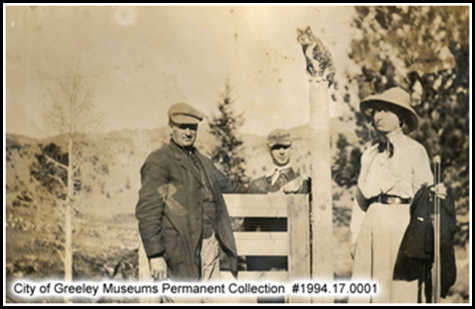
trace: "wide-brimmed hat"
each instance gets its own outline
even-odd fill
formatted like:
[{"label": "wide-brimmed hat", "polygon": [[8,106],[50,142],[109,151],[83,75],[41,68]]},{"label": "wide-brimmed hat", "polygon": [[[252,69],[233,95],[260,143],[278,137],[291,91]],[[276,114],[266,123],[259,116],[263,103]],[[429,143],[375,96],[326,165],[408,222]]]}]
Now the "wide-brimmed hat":
[{"label": "wide-brimmed hat", "polygon": [[268,138],[268,146],[271,148],[277,145],[286,146],[290,146],[292,143],[290,132],[286,130],[282,129],[277,129],[269,133]]},{"label": "wide-brimmed hat", "polygon": [[368,121],[372,121],[372,107],[376,102],[385,103],[398,107],[406,114],[405,121],[407,128],[407,133],[413,132],[418,126],[418,116],[414,109],[411,107],[410,102],[411,102],[409,94],[401,88],[395,87],[387,90],[380,94],[372,95],[364,99],[360,103],[360,111],[364,114]]},{"label": "wide-brimmed hat", "polygon": [[196,124],[200,122],[204,117],[203,113],[191,106],[186,103],[177,103],[169,108],[168,113],[169,118],[175,123],[180,124]]}]

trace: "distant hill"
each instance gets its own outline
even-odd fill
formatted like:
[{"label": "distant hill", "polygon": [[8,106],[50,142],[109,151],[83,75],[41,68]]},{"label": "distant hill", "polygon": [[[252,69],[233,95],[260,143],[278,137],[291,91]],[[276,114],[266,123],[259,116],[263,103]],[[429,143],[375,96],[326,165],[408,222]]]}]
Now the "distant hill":
[{"label": "distant hill", "polygon": [[[138,190],[139,182],[138,174],[142,163],[150,152],[161,147],[164,143],[168,142],[170,131],[166,126],[152,130],[133,130],[127,129],[100,134],[87,134],[80,139],[82,150],[82,156],[86,159],[82,168],[83,174],[91,173],[89,186],[93,189],[99,187],[100,191],[110,195],[123,189],[126,182],[132,190]],[[11,163],[6,165],[7,185],[13,176],[25,181],[29,179],[29,167],[35,159],[34,154],[39,152],[39,145],[56,144],[65,152],[67,147],[67,140],[65,136],[57,136],[38,140],[30,137],[11,134],[6,134],[7,160]],[[251,134],[242,134],[243,144],[243,149],[246,159],[247,175],[252,178],[261,175],[271,163],[266,144],[268,131],[263,129],[263,135]],[[293,147],[292,162],[297,169],[309,174],[310,148],[308,144],[310,140],[310,133],[308,124],[289,129],[294,142]],[[210,134],[206,127],[200,127],[196,144],[197,148],[207,156],[219,144],[216,138]],[[345,124],[337,119],[331,119],[332,140],[336,140],[339,134],[343,134],[349,142],[357,140],[351,125]],[[135,199],[136,195],[130,195],[130,202]],[[128,204],[123,206],[132,211]],[[104,172],[100,172],[98,165],[102,168]],[[113,209],[122,209],[116,205]],[[94,203],[93,198],[88,201]]]}]

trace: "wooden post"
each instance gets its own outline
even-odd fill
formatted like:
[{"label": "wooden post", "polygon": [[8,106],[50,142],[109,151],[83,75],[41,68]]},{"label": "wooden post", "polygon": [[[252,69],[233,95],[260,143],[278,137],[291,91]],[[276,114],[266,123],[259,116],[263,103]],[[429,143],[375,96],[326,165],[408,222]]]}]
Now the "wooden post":
[{"label": "wooden post", "polygon": [[[310,101],[310,114],[311,152],[312,156],[311,163],[312,190],[311,215],[312,262],[311,266],[312,274],[312,280],[329,282],[333,281],[333,238],[332,215],[332,190],[331,167],[330,134],[330,120],[328,102],[328,86],[326,82],[322,81],[309,81]],[[332,298],[314,298],[314,302],[332,302]]]},{"label": "wooden post", "polygon": [[[306,62],[306,68],[309,84],[310,126],[311,142],[310,146],[311,154],[312,199],[311,206],[311,237],[312,245],[311,268],[312,280],[329,283],[333,281],[333,240],[332,217],[332,190],[331,167],[330,136],[330,119],[328,102],[329,98],[328,89],[334,78],[335,69],[331,55],[320,39],[313,35],[311,30],[309,26],[304,30],[297,29],[297,40],[302,46]],[[313,298],[314,302],[331,302],[332,298],[324,297]]]}]

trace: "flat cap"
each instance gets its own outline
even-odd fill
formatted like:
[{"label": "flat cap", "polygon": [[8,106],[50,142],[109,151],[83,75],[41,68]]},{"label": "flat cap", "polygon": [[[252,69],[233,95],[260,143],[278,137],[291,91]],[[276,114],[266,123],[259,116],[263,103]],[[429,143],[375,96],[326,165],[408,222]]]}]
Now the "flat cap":
[{"label": "flat cap", "polygon": [[174,123],[181,124],[196,124],[200,122],[204,117],[203,113],[191,106],[186,103],[177,103],[169,108],[168,112],[168,116]]},{"label": "flat cap", "polygon": [[268,146],[272,148],[276,145],[289,146],[293,143],[292,142],[289,131],[281,129],[276,129],[269,133],[267,140],[268,140]]}]

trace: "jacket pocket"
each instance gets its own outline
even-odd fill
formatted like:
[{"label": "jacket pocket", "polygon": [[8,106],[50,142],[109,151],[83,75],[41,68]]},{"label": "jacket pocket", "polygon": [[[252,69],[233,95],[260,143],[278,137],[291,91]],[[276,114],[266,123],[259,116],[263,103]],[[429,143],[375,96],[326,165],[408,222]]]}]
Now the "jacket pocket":
[{"label": "jacket pocket", "polygon": [[174,228],[170,228],[163,231],[163,240],[165,251],[163,256],[167,263],[168,266],[177,265],[183,263],[185,259],[182,240],[178,232]]}]

